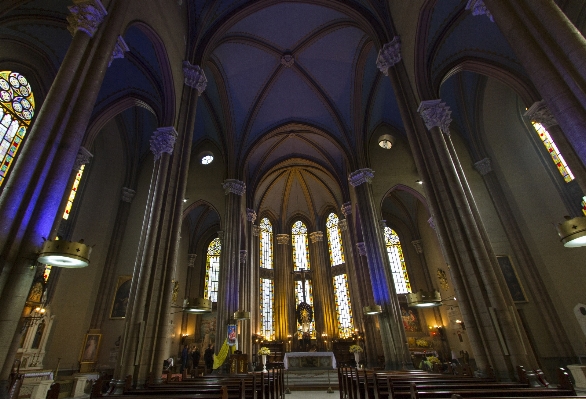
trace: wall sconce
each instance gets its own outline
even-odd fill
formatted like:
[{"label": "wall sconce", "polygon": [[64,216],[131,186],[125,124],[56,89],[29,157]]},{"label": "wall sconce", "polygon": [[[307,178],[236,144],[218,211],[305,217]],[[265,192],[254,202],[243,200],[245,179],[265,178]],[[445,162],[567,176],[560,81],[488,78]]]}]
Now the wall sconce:
[{"label": "wall sconce", "polygon": [[197,313],[210,313],[212,310],[212,304],[211,300],[202,298],[185,298],[183,302],[183,306],[182,307],[184,312]]},{"label": "wall sconce", "polygon": [[365,315],[374,315],[382,313],[382,307],[379,305],[373,305],[371,306],[365,306],[363,309],[364,316]]},{"label": "wall sconce", "polygon": [[566,216],[566,220],[557,226],[557,231],[564,246],[569,248],[586,246],[586,216],[581,216],[573,218]]},{"label": "wall sconce", "polygon": [[384,149],[391,149],[395,141],[395,139],[392,135],[388,134],[384,134],[379,137],[378,142],[379,146]]},{"label": "wall sconce", "polygon": [[462,330],[466,330],[466,328],[464,322],[461,320],[458,319],[454,322],[458,324],[459,324],[462,329]]},{"label": "wall sconce", "polygon": [[92,248],[84,244],[82,239],[78,242],[72,242],[64,240],[46,240],[42,246],[37,261],[42,264],[47,264],[53,266],[67,268],[81,268],[89,265],[89,258]]}]

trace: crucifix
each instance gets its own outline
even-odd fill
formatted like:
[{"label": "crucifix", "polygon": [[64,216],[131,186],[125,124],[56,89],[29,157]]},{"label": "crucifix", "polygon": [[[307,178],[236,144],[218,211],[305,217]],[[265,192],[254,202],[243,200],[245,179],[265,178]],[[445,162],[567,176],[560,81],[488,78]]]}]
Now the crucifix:
[{"label": "crucifix", "polygon": [[305,303],[307,302],[306,293],[306,282],[307,278],[306,276],[307,274],[311,274],[311,271],[307,269],[302,269],[295,271],[291,272],[295,277],[300,276],[302,284],[302,295],[303,301],[301,301]]}]

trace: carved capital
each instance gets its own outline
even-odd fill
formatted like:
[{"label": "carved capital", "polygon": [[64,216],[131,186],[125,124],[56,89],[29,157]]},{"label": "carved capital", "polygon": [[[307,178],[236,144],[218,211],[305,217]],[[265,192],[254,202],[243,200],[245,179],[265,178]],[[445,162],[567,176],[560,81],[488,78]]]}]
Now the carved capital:
[{"label": "carved capital", "polygon": [[195,267],[195,263],[197,256],[197,254],[188,254],[188,267],[192,267],[191,268]]},{"label": "carved capital", "polygon": [[379,220],[379,225],[381,229],[381,230],[385,231],[383,230],[387,227],[386,220]]},{"label": "carved capital", "polygon": [[418,254],[422,254],[423,252],[422,240],[420,239],[418,240],[414,240],[411,242],[415,249]]},{"label": "carved capital", "polygon": [[277,234],[276,239],[277,237],[277,243],[281,245],[288,245],[290,239],[289,234]]},{"label": "carved capital", "polygon": [[435,223],[433,217],[433,216],[429,218],[428,221],[429,226],[434,230],[436,229]]},{"label": "carved capital", "polygon": [[118,36],[118,38],[111,56],[108,66],[110,66],[112,63],[114,59],[120,59],[124,58],[124,53],[129,51],[129,48],[126,43],[122,37],[123,36]]},{"label": "carved capital", "polygon": [[230,194],[231,193],[241,196],[245,193],[246,189],[246,187],[245,183],[236,179],[226,179],[222,185],[226,195]]},{"label": "carved capital", "polygon": [[449,134],[449,125],[452,120],[450,117],[451,112],[450,107],[438,100],[421,101],[418,111],[423,119],[428,129],[430,130],[434,127],[439,127],[444,134]]},{"label": "carved capital", "polygon": [[256,225],[253,225],[252,228],[252,232],[253,236],[254,236],[258,237],[260,234],[260,226]]},{"label": "carved capital", "polygon": [[366,256],[366,249],[365,244],[364,242],[360,242],[356,244],[356,245],[359,255],[364,256]]},{"label": "carved capital", "polygon": [[241,263],[246,263],[247,250],[240,250],[239,257],[240,264]]},{"label": "carved capital", "polygon": [[71,13],[67,18],[69,24],[68,29],[73,36],[78,30],[87,34],[88,36],[93,37],[99,26],[102,22],[107,13],[106,9],[99,0],[74,0],[74,5],[67,7]]},{"label": "carved capital", "polygon": [[72,170],[75,174],[76,173],[78,172],[82,165],[84,165],[88,164],[93,156],[86,148],[82,147],[80,147],[73,166]]},{"label": "carved capital", "polygon": [[341,210],[344,215],[347,218],[349,214],[350,216],[352,213],[352,206],[351,202],[346,202],[341,206]]},{"label": "carved capital", "polygon": [[136,191],[126,187],[123,187],[122,190],[121,197],[121,201],[129,203],[131,203],[136,193]]},{"label": "carved capital", "polygon": [[490,22],[494,22],[494,19],[492,15],[485,5],[483,0],[469,0],[467,4],[465,9],[468,10],[472,10],[472,15],[476,16],[483,15],[487,15],[487,17],[492,21]]},{"label": "carved capital", "polygon": [[343,220],[339,220],[338,225],[341,231],[343,232],[348,230],[348,224],[346,219],[341,219]]},{"label": "carved capital", "polygon": [[174,127],[162,127],[157,129],[153,134],[150,141],[150,148],[154,155],[155,161],[159,159],[162,155],[164,153],[172,154],[173,152],[175,142],[178,135]]},{"label": "carved capital", "polygon": [[294,64],[295,60],[294,56],[290,53],[286,53],[282,55],[281,58],[280,62],[284,67],[289,68]]},{"label": "carved capital", "polygon": [[356,187],[364,183],[370,183],[374,175],[374,171],[368,168],[364,168],[355,171],[350,174],[348,179],[350,184],[354,187]]},{"label": "carved capital", "polygon": [[377,68],[386,76],[388,76],[388,69],[393,66],[401,60],[401,45],[399,36],[395,36],[391,42],[385,44],[382,49],[379,50],[378,56],[376,62]]},{"label": "carved capital", "polygon": [[247,208],[246,210],[247,216],[247,220],[250,222],[254,223],[256,219],[257,215],[255,211],[253,209]]},{"label": "carved capital", "polygon": [[492,171],[491,159],[487,157],[477,162],[473,165],[476,170],[483,176],[487,174]]},{"label": "carved capital", "polygon": [[547,129],[552,126],[558,125],[557,121],[543,100],[540,101],[536,102],[525,112],[524,116],[529,117],[532,122],[539,123]]},{"label": "carved capital", "polygon": [[187,86],[197,89],[199,96],[204,92],[207,86],[207,79],[203,70],[200,66],[196,65],[192,65],[189,61],[183,61],[184,82]]},{"label": "carved capital", "polygon": [[309,236],[311,243],[322,242],[323,242],[323,232],[321,231],[317,231],[310,233]]}]

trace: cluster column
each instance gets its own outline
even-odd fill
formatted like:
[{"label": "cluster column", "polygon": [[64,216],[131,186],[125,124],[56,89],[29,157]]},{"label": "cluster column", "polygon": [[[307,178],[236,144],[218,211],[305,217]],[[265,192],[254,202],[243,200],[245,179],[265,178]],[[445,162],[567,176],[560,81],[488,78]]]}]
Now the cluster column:
[{"label": "cluster column", "polygon": [[290,238],[289,234],[277,234],[277,256],[275,264],[275,314],[280,316],[275,318],[276,339],[287,342],[290,334],[292,336],[296,326],[294,312],[293,291],[292,264],[292,258],[290,246]]},{"label": "cluster column", "polygon": [[335,304],[331,274],[328,263],[326,259],[324,241],[324,233],[320,231],[309,233],[310,245],[310,250],[313,290],[315,303],[314,307],[316,316],[316,326],[318,333],[327,334],[328,339],[337,335],[337,325],[335,317]]}]

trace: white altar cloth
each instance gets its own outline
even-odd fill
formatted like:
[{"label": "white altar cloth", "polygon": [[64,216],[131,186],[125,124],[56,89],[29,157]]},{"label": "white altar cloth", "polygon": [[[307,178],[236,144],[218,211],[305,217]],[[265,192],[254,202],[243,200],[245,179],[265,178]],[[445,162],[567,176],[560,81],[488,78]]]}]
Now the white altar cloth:
[{"label": "white altar cloth", "polygon": [[335,369],[337,368],[335,357],[333,352],[287,352],[284,356],[284,368],[288,370],[289,364],[289,358],[294,357],[330,357],[331,359],[332,368]]}]

